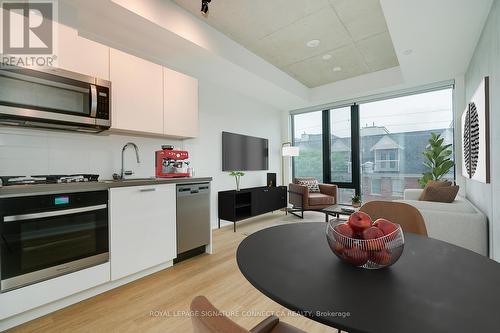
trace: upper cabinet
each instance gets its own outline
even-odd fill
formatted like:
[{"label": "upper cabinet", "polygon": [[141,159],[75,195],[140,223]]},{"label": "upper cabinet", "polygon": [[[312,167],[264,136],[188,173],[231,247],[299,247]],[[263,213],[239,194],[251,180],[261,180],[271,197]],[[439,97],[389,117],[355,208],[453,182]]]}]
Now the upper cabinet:
[{"label": "upper cabinet", "polygon": [[196,137],[198,134],[198,80],[191,77],[164,67],[163,72],[164,109],[164,134],[181,137]]},{"label": "upper cabinet", "polygon": [[112,128],[118,130],[131,131],[162,135],[165,134],[163,128],[164,119],[163,114],[163,67],[153,63],[111,48],[110,53],[110,79],[112,83]]},{"label": "upper cabinet", "polygon": [[58,28],[58,42],[59,46],[57,55],[58,67],[71,71],[95,77],[102,79],[109,80],[109,47],[78,36],[78,32],[74,29],[59,23]]}]

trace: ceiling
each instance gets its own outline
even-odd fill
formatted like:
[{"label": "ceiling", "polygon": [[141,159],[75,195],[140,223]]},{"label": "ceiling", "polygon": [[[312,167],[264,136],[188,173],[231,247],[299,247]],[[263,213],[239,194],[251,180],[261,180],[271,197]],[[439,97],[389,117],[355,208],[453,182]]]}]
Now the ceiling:
[{"label": "ceiling", "polygon": [[[286,73],[233,40],[215,28],[205,23],[205,19],[200,19],[198,9],[194,15],[171,0],[59,0],[59,13],[65,10],[70,14],[64,23],[77,29],[80,35],[192,76],[205,83],[216,84],[274,107],[278,110],[311,109],[317,110],[336,102],[377,94],[398,91],[412,91],[417,87],[452,79],[456,80],[457,109],[463,108],[464,75],[476,46],[489,13],[493,0],[472,1],[468,0],[379,0],[400,66],[365,74],[312,88],[308,88]],[[250,3],[256,3],[261,0],[246,0]],[[269,2],[283,2],[279,0],[269,0]],[[311,3],[306,0],[301,0],[304,4]],[[190,0],[197,4],[201,0]],[[213,0],[212,4],[217,2],[225,0]]]},{"label": "ceiling", "polygon": [[[298,80],[310,88],[398,66],[398,61],[379,0],[223,0],[212,0],[208,17],[204,18],[200,13],[200,0],[173,0],[180,6],[192,13],[232,39]],[[309,40],[320,40],[319,46],[313,48],[305,46]],[[324,55],[330,55],[329,59],[325,59]]]}]

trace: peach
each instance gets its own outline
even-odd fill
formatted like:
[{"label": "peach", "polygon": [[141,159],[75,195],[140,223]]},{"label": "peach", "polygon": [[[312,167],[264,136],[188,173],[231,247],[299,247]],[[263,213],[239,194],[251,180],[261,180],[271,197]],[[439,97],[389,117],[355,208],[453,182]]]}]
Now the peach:
[{"label": "peach", "polygon": [[372,221],[369,215],[363,212],[359,211],[354,213],[349,216],[348,222],[349,226],[353,229],[353,231],[359,235],[366,229],[370,228],[372,225]]},{"label": "peach", "polygon": [[373,225],[378,228],[382,231],[384,235],[386,235],[390,234],[398,229],[398,226],[395,224],[386,219],[380,218],[376,220]]}]

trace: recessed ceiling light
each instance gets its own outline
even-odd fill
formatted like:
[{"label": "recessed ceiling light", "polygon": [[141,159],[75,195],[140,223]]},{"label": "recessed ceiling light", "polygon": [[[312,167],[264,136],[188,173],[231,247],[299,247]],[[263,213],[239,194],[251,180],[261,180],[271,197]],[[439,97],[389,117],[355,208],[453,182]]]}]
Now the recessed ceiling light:
[{"label": "recessed ceiling light", "polygon": [[343,69],[339,66],[335,66],[334,68],[333,66],[333,71],[336,72],[338,72],[342,70]]},{"label": "recessed ceiling light", "polygon": [[409,55],[414,51],[411,49],[405,49],[407,50],[403,51],[403,54],[405,55]]},{"label": "recessed ceiling light", "polygon": [[325,60],[330,60],[332,57],[332,55],[328,54],[326,54],[322,56],[322,59]]},{"label": "recessed ceiling light", "polygon": [[312,48],[318,47],[320,44],[320,40],[314,39],[316,40],[311,40],[306,43],[306,46]]}]

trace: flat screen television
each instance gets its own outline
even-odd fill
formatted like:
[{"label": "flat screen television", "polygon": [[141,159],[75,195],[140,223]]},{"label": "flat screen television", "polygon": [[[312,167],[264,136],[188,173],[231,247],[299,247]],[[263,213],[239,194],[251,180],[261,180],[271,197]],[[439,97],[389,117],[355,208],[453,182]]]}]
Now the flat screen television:
[{"label": "flat screen television", "polygon": [[226,132],[222,132],[222,167],[223,171],[241,171],[264,170],[269,170],[269,145],[267,139],[249,136]]}]

